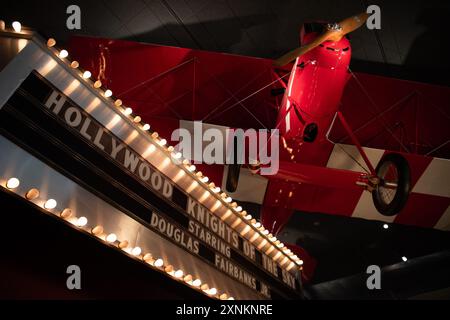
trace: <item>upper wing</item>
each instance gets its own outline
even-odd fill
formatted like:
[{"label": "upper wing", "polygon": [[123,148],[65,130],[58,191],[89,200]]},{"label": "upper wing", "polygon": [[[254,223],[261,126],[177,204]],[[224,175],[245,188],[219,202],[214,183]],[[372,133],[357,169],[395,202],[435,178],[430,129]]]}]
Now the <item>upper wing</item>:
[{"label": "upper wing", "polygon": [[[72,37],[70,41],[70,52],[82,65],[91,70],[94,76],[107,79],[107,86],[122,100],[143,116],[162,117],[189,120],[201,120],[205,122],[241,128],[270,128],[274,126],[277,111],[276,106],[281,98],[271,95],[271,89],[276,86],[280,86],[276,75],[273,71],[271,60],[190,49],[138,43],[120,40],[113,40],[83,37]],[[154,123],[153,126],[157,129],[158,123]]]}]

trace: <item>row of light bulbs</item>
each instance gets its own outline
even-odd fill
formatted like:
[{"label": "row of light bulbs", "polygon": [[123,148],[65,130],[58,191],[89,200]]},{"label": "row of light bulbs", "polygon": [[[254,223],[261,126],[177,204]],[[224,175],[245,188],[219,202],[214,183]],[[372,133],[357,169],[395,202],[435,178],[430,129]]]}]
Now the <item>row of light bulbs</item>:
[{"label": "row of light bulbs", "polygon": [[[112,233],[105,233],[103,227],[99,225],[92,228],[88,228],[88,220],[85,216],[76,217],[70,208],[66,208],[58,213],[58,211],[54,210],[57,206],[57,201],[53,199],[47,199],[42,206],[43,208],[75,226],[80,230],[88,232],[107,243],[120,249],[130,255],[144,262],[159,271],[164,272],[176,280],[185,284],[205,294],[210,297],[222,300],[234,300],[234,298],[225,293],[219,294],[216,288],[210,288],[208,284],[203,282],[198,278],[194,279],[193,275],[187,274],[181,269],[175,269],[171,264],[166,264],[162,258],[154,258],[151,253],[142,254],[142,249],[138,246],[130,248],[127,240],[119,240],[116,234]],[[19,178],[13,177],[6,181],[5,187],[13,192],[20,186]],[[40,195],[39,189],[33,188],[25,192],[25,198],[30,201],[38,199]]]},{"label": "row of light bulbs", "polygon": [[[231,198],[225,192],[221,192],[221,188],[217,186],[211,181],[208,185],[209,178],[200,171],[196,171],[196,167],[187,159],[181,160],[182,156],[181,152],[175,152],[173,146],[167,146],[167,140],[161,138],[157,132],[152,132],[151,136],[157,144],[165,149],[175,161],[175,163],[181,163],[193,176],[198,181],[213,193],[217,195],[224,205],[228,206],[236,215],[240,215],[244,222],[252,227],[265,238],[277,249],[297,265],[301,269],[304,262],[265,228],[260,222],[258,222]],[[146,131],[150,131],[150,125],[141,123],[142,119],[139,115],[133,116],[133,110],[129,107],[123,106],[122,100],[116,98],[113,103],[117,108],[121,108],[122,113],[130,118],[137,125],[139,125],[141,130]],[[59,51],[55,51],[60,59],[64,60],[68,58],[69,54],[67,50],[63,49]],[[92,78],[92,74],[89,70],[81,71],[80,69],[80,74],[83,79],[87,81]],[[113,93],[110,89],[106,89],[100,94],[107,99],[113,99]],[[11,25],[16,32],[21,32],[21,23],[16,21]],[[52,48],[56,46],[56,40],[50,37],[47,41],[47,47]],[[74,69],[80,68],[78,61],[65,61]],[[100,90],[102,86],[101,80],[93,80],[93,87]]]},{"label": "row of light bulbs", "polygon": [[[18,21],[13,21],[11,25],[12,29],[17,33],[21,33],[22,31],[22,26],[20,22]],[[2,31],[6,29],[6,25],[4,21],[2,20],[0,20],[0,31]]]}]

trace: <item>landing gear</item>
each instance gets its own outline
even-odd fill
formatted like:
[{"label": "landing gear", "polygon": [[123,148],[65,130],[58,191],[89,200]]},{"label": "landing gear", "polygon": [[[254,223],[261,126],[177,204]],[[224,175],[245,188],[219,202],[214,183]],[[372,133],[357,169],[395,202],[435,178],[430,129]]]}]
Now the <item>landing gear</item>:
[{"label": "landing gear", "polygon": [[372,192],[372,196],[375,206],[380,213],[387,216],[392,216],[400,212],[406,203],[410,192],[410,169],[408,163],[404,157],[399,154],[391,153],[382,158],[375,170],[379,180]]}]

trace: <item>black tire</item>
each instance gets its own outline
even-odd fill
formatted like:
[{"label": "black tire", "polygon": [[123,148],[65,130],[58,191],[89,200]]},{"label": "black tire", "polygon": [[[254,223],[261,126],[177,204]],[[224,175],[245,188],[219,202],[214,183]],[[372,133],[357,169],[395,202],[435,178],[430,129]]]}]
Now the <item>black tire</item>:
[{"label": "black tire", "polygon": [[[398,214],[404,207],[408,199],[410,192],[410,182],[411,178],[409,165],[406,159],[399,154],[391,153],[383,157],[376,167],[377,176],[381,179],[380,183],[372,193],[373,202],[377,210],[382,214],[386,216],[392,216]],[[397,188],[387,188],[386,181],[397,182]],[[396,181],[393,181],[392,177],[396,177]],[[392,195],[393,189],[395,193]],[[388,197],[390,201],[386,201]]]},{"label": "black tire", "polygon": [[239,164],[232,164],[228,165],[228,170],[226,184],[226,190],[231,193],[236,191],[236,190],[238,186],[240,171],[241,165]]}]

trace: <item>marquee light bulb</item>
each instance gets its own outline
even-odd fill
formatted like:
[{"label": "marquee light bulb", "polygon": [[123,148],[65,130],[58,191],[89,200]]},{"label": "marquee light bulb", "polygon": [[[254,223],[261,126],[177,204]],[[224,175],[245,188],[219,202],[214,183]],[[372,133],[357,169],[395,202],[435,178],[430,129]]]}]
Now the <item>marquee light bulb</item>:
[{"label": "marquee light bulb", "polygon": [[384,229],[388,229],[389,227],[389,225],[388,224],[384,224],[383,227]]},{"label": "marquee light bulb", "polygon": [[34,188],[33,188],[28,191],[27,192],[25,195],[26,199],[31,200],[33,200],[39,197],[40,193],[38,189]]},{"label": "marquee light bulb", "polygon": [[166,139],[162,139],[159,141],[159,145],[164,146],[167,144],[167,140]]},{"label": "marquee light bulb", "polygon": [[127,108],[124,110],[124,114],[128,116],[132,114],[132,112],[133,112],[131,108],[127,107],[129,108]]},{"label": "marquee light bulb", "polygon": [[79,218],[78,217],[76,224],[79,227],[83,227],[87,225],[88,221],[89,220],[85,217],[83,216]]},{"label": "marquee light bulb", "polygon": [[219,193],[221,191],[220,187],[215,187],[213,190],[214,193]]},{"label": "marquee light bulb", "polygon": [[403,262],[406,262],[408,260],[406,256],[403,256],[402,258]]},{"label": "marquee light bulb", "polygon": [[13,189],[17,188],[20,184],[20,183],[19,179],[18,179],[14,177],[12,178],[11,178],[7,181],[6,186],[9,189]]},{"label": "marquee light bulb", "polygon": [[235,300],[234,297],[229,297],[228,300]]},{"label": "marquee light bulb", "polygon": [[15,20],[12,24],[12,26],[15,32],[21,32],[22,28],[22,26],[20,22],[16,21]]},{"label": "marquee light bulb", "polygon": [[86,71],[84,72],[82,77],[85,79],[89,79],[92,75],[90,71]]},{"label": "marquee light bulb", "polygon": [[103,227],[98,225],[99,226],[94,227],[91,232],[93,232],[91,233],[97,236],[102,234],[103,232]]},{"label": "marquee light bulb", "polygon": [[49,48],[55,46],[56,44],[56,40],[53,38],[49,38],[47,41],[47,45]]},{"label": "marquee light bulb", "polygon": [[201,180],[203,183],[207,183],[209,180],[210,179],[206,176],[201,179]]},{"label": "marquee light bulb", "polygon": [[131,252],[131,254],[135,256],[139,256],[140,255],[142,251],[140,247],[137,246],[133,248]]},{"label": "marquee light bulb", "polygon": [[182,156],[183,155],[179,152],[178,152],[174,154],[173,153],[173,157],[176,159],[180,159]]},{"label": "marquee light bulb", "polygon": [[195,165],[191,165],[188,169],[190,172],[194,172],[196,170],[196,166]]},{"label": "marquee light bulb", "polygon": [[67,58],[68,56],[69,55],[67,50],[64,49],[60,51],[59,56],[61,59]]},{"label": "marquee light bulb", "polygon": [[211,288],[208,293],[209,295],[213,295],[212,296],[217,294],[217,289],[215,288]]},{"label": "marquee light bulb", "polygon": [[79,67],[79,62],[74,60],[75,61],[70,62],[72,63],[70,64],[73,69],[75,69]]},{"label": "marquee light bulb", "polygon": [[230,197],[228,197],[224,200],[228,203],[231,203],[232,202],[232,198]]},{"label": "marquee light bulb", "polygon": [[129,242],[126,240],[122,240],[124,241],[120,241],[118,245],[118,246],[120,249],[124,249],[128,248]]},{"label": "marquee light bulb", "polygon": [[240,206],[239,206],[235,208],[235,211],[240,212],[242,211],[242,207]]},{"label": "marquee light bulb", "polygon": [[154,262],[154,266],[157,267],[162,267],[164,265],[164,261],[163,260],[159,258],[160,259],[158,259]]},{"label": "marquee light bulb", "polygon": [[120,107],[122,104],[123,103],[121,99],[117,99],[114,103],[116,107]]},{"label": "marquee light bulb", "polygon": [[176,278],[180,278],[183,277],[184,273],[180,268],[179,270],[177,270],[174,274],[174,275]]},{"label": "marquee light bulb", "polygon": [[54,209],[57,205],[57,204],[56,200],[52,199],[48,199],[44,204],[44,208],[49,210]]},{"label": "marquee light bulb", "polygon": [[139,116],[137,116],[132,120],[136,123],[140,123],[142,120],[143,119]]},{"label": "marquee light bulb", "polygon": [[104,96],[107,97],[107,98],[112,96],[112,91],[108,89],[109,90],[107,90],[104,92]]},{"label": "marquee light bulb", "polygon": [[173,273],[173,266],[171,265],[169,265],[165,267],[164,270],[166,273],[171,274]]},{"label": "marquee light bulb", "polygon": [[209,292],[209,285],[207,284],[202,284],[200,288],[202,290],[206,293],[208,290]]},{"label": "marquee light bulb", "polygon": [[72,210],[68,208],[66,208],[60,213],[60,217],[64,219],[67,219],[71,217],[72,215]]},{"label": "marquee light bulb", "polygon": [[117,238],[116,234],[112,233],[110,234],[106,237],[106,241],[110,243],[115,243],[113,242],[117,241]]},{"label": "marquee light bulb", "polygon": [[192,284],[194,287],[200,287],[202,283],[200,279],[197,279],[193,281]]},{"label": "marquee light bulb", "polygon": [[261,223],[260,222],[256,222],[254,225],[254,227],[258,228],[261,227]]},{"label": "marquee light bulb", "polygon": [[146,262],[146,263],[153,264],[154,262],[154,260],[152,254],[148,253],[146,253],[142,258],[142,260]]},{"label": "marquee light bulb", "polygon": [[100,80],[96,80],[98,81],[95,81],[93,86],[95,86],[93,87],[97,89],[100,88],[102,86],[102,82]]},{"label": "marquee light bulb", "polygon": [[144,131],[148,131],[150,129],[150,125],[149,124],[145,124],[142,128]]},{"label": "marquee light bulb", "polygon": [[186,275],[183,279],[186,283],[191,283],[193,278],[192,279],[192,275],[188,274],[190,275]]}]

